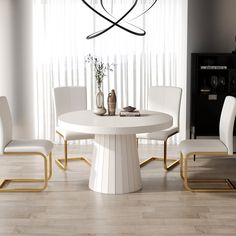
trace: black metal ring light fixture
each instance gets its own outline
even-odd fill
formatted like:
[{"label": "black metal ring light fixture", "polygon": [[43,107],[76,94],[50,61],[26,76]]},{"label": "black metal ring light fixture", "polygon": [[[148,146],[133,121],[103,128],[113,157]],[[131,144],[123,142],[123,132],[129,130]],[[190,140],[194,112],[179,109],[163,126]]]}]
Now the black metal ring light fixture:
[{"label": "black metal ring light fixture", "polygon": [[[110,12],[106,9],[104,5],[103,0],[100,0],[100,4],[102,8],[110,17],[114,18],[114,20],[111,19],[107,17],[95,9],[89,4],[88,4],[86,0],[82,0],[82,2],[94,12],[112,24],[111,25],[105,29],[95,32],[91,34],[86,37],[88,39],[92,39],[99,36],[108,31],[115,26],[116,26],[132,34],[139,36],[143,36],[146,34],[145,30],[142,29],[128,22],[124,22],[127,24],[136,29],[137,30],[132,30],[128,28],[123,26],[120,24],[124,19],[136,6],[138,2],[138,0],[135,0],[133,4],[129,10],[122,16],[118,19],[115,19]],[[143,15],[149,10],[156,4],[157,0],[154,0],[154,1],[149,8],[148,8],[143,12],[137,16],[132,19],[133,20]]]}]

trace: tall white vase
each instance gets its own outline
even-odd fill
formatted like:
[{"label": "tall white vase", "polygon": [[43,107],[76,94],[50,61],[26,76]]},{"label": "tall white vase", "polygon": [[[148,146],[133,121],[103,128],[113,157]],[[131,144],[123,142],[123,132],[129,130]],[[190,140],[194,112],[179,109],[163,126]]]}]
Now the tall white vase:
[{"label": "tall white vase", "polygon": [[94,111],[95,114],[98,115],[104,115],[106,112],[106,110],[104,106],[104,95],[100,88],[98,88],[98,93],[96,95],[96,109]]}]

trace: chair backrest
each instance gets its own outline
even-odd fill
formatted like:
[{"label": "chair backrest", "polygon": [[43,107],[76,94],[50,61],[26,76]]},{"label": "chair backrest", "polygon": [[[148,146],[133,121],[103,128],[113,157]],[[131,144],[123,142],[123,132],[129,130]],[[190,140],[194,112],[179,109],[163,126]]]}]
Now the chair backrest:
[{"label": "chair backrest", "polygon": [[173,118],[173,126],[178,127],[179,127],[179,120],[180,108],[182,92],[182,89],[178,87],[162,86],[154,86],[149,89],[148,102],[148,109],[150,110],[163,112],[168,114],[172,116]]},{"label": "chair backrest", "polygon": [[70,112],[78,110],[86,110],[87,108],[87,92],[85,87],[56,87],[58,88],[54,88],[54,101],[56,116],[58,119],[58,116],[64,113]]},{"label": "chair backrest", "polygon": [[234,124],[236,113],[236,98],[231,96],[227,96],[225,99],[221,113],[220,120],[219,129],[220,139],[226,146],[228,150],[228,154],[231,155],[233,154],[233,134]]},{"label": "chair backrest", "polygon": [[10,110],[8,103],[7,98],[3,96],[1,96],[0,99],[0,154],[3,154],[5,146],[12,140],[12,120]]}]

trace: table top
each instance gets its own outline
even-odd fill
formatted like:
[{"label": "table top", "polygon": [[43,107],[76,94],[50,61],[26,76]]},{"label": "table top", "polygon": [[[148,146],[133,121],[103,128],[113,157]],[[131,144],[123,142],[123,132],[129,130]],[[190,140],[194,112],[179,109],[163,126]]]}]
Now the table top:
[{"label": "table top", "polygon": [[82,132],[80,133],[99,134],[114,134],[118,135],[127,134],[133,134],[142,133],[153,132],[165,129],[171,127],[173,120],[172,116],[167,114],[158,112],[150,111],[140,111],[141,116],[137,117],[120,117],[118,114],[114,116],[107,116],[109,115],[101,116],[95,115],[92,111],[86,110],[81,111],[77,111],[66,113],[61,115],[58,120],[59,126],[68,130]]}]

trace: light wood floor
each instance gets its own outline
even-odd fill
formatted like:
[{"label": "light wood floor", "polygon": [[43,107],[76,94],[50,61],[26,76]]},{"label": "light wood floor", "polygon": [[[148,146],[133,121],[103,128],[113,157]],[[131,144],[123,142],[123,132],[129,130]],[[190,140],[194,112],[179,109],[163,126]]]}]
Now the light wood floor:
[{"label": "light wood floor", "polygon": [[[89,167],[82,162],[70,163],[68,172],[62,172],[53,161],[53,176],[46,191],[39,193],[0,193],[0,236],[19,235],[29,236],[34,235],[46,236],[59,235],[71,236],[80,235],[116,236],[141,235],[145,236],[162,235],[185,236],[206,235],[219,236],[236,235],[236,193],[192,193],[184,190],[182,181],[179,175],[179,166],[167,173],[164,171],[160,162],[152,162],[141,170],[142,175],[143,189],[139,192],[121,195],[106,195],[93,192],[88,189]],[[223,176],[228,175],[236,180],[236,158],[216,158],[212,159],[202,159],[191,163],[192,168],[191,175],[210,176]],[[21,177],[34,176],[42,169],[40,160],[36,158],[29,161],[29,158],[9,157],[0,158],[0,175],[7,175],[16,174]],[[143,158],[160,152],[156,145],[140,145],[140,157]],[[79,153],[91,158],[92,147],[84,145],[79,151],[77,147],[71,147],[72,153]],[[57,146],[54,152],[54,158],[60,155],[63,147]],[[171,156],[177,156],[176,147],[171,147]]]}]

